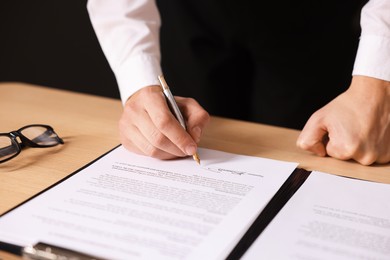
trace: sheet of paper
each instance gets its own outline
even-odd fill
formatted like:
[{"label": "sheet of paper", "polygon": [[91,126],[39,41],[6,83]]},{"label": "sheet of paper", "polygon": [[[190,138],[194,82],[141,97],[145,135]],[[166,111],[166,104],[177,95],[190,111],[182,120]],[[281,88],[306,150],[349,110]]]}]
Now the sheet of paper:
[{"label": "sheet of paper", "polygon": [[222,259],[227,256],[261,211],[298,164],[227,153],[205,149],[199,149],[202,166],[197,165],[191,158],[163,161],[130,153],[120,146],[93,164],[37,197],[0,218],[0,241],[25,246],[39,241],[111,259]]},{"label": "sheet of paper", "polygon": [[312,172],[306,181],[253,244],[243,257],[244,260],[255,259],[314,259],[319,260],[354,259],[372,259],[381,260],[390,259],[390,185],[351,179],[319,172]]}]

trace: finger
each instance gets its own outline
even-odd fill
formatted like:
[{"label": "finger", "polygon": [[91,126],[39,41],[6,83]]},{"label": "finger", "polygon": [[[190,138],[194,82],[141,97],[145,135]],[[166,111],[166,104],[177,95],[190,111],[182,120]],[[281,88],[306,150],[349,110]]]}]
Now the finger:
[{"label": "finger", "polygon": [[376,152],[371,152],[373,153],[367,152],[365,153],[361,153],[356,156],[354,156],[351,158],[363,165],[365,165],[367,166],[372,164],[376,162],[378,157],[378,153]]},{"label": "finger", "polygon": [[317,115],[313,114],[313,115],[308,121],[299,136],[296,145],[300,148],[304,150],[310,151],[315,154],[319,156],[326,156],[327,154],[325,147],[325,145],[327,142],[327,135],[328,133],[326,127],[319,122],[315,117]]},{"label": "finger", "polygon": [[150,144],[150,143],[137,128],[132,125],[127,128],[128,131],[122,132],[120,136],[122,145],[128,150],[138,154],[145,155],[159,159],[170,159],[178,157],[174,155],[164,151]]},{"label": "finger", "polygon": [[384,138],[379,141],[375,141],[376,145],[373,145],[372,148],[377,154],[377,156],[374,162],[380,164],[385,164],[390,162],[390,146],[388,145],[390,140],[390,130],[389,130],[383,134],[383,136]]},{"label": "finger", "polygon": [[330,141],[326,148],[327,154],[332,157],[341,160],[348,160],[352,159],[363,165],[370,165],[377,161],[378,155],[377,151],[356,146],[354,143],[350,143],[336,140],[337,141]]},{"label": "finger", "polygon": [[169,139],[156,127],[150,118],[148,113],[146,111],[142,111],[137,115],[141,118],[136,118],[137,123],[138,121],[137,127],[139,131],[151,145],[160,150],[164,151],[177,157],[182,157],[186,155]]},{"label": "finger", "polygon": [[377,158],[376,163],[382,164],[386,164],[390,162],[390,151],[388,151],[383,153]]},{"label": "finger", "polygon": [[174,144],[184,153],[187,155],[192,155],[196,153],[197,145],[193,139],[180,124],[170,111],[165,99],[159,98],[153,102],[145,104],[145,107],[152,121],[156,128]]},{"label": "finger", "polygon": [[186,119],[187,130],[192,137],[195,141],[195,142],[199,143],[203,130],[208,123],[210,119],[209,114],[201,107],[197,101],[191,98],[175,97],[177,101],[179,107],[183,114]]},{"label": "finger", "polygon": [[352,159],[358,162],[363,165],[370,165],[377,161],[379,153],[376,146],[369,142],[365,142],[365,140],[359,140],[357,137],[352,140],[348,140],[347,138],[344,138],[344,143],[340,140],[339,144],[343,144],[339,150],[339,154],[335,154],[336,158],[344,160]]},{"label": "finger", "polygon": [[342,160],[349,160],[353,158],[355,155],[355,158],[359,158],[359,156],[357,152],[357,148],[352,146],[349,142],[339,136],[335,136],[332,138],[330,138],[328,143],[326,147],[326,153],[330,156],[337,159]]}]

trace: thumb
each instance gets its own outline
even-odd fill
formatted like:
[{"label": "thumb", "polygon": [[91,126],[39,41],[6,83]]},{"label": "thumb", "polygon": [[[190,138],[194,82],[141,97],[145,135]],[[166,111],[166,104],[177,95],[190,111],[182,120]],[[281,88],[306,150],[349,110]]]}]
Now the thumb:
[{"label": "thumb", "polygon": [[316,119],[314,114],[308,121],[299,136],[297,140],[296,145],[300,148],[311,152],[319,156],[326,156],[327,154],[326,150],[326,146],[328,139],[328,134],[327,127],[323,123]]}]

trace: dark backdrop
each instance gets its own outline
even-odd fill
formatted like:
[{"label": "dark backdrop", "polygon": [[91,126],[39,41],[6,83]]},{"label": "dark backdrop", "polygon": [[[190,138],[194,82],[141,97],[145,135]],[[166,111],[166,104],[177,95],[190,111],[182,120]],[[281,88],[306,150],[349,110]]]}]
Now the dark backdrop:
[{"label": "dark backdrop", "polygon": [[30,83],[111,97],[119,98],[119,94],[114,76],[102,52],[90,22],[86,8],[87,0],[64,0],[58,1],[48,0],[20,1],[9,0],[0,2],[0,81],[16,81]]}]

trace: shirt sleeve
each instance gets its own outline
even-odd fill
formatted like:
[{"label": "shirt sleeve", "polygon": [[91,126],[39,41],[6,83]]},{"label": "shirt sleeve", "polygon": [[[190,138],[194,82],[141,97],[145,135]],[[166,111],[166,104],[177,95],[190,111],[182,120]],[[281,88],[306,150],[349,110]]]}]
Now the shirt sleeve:
[{"label": "shirt sleeve", "polygon": [[154,0],[88,0],[87,7],[91,22],[103,51],[115,75],[123,104],[135,92],[143,87],[151,85],[159,85],[157,76],[161,74],[159,38],[160,18],[157,7]]},{"label": "shirt sleeve", "polygon": [[361,75],[368,76],[388,81],[390,81],[390,0],[370,0],[363,8],[361,14],[361,25],[362,31],[360,39],[359,46],[353,70],[353,75]]}]

